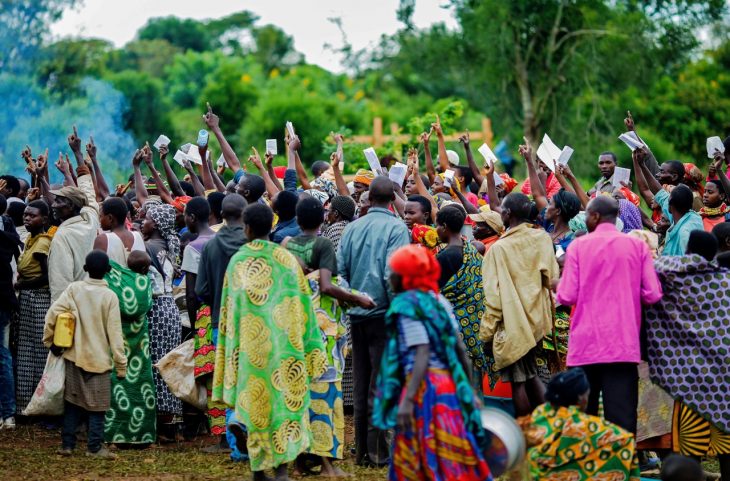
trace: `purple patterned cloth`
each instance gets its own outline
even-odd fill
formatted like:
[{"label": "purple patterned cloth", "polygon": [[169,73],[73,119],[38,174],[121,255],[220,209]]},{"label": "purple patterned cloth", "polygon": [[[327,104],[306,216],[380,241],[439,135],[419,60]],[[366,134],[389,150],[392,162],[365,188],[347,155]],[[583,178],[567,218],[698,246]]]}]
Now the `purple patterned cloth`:
[{"label": "purple patterned cloth", "polygon": [[663,300],[646,310],[648,361],[652,380],[665,390],[676,400],[680,400],[724,432],[730,432],[730,315],[730,270],[721,268],[697,255],[661,257],[654,262],[661,281],[664,293]]},{"label": "purple patterned cloth", "polygon": [[626,199],[619,199],[619,217],[622,221],[624,225],[622,232],[627,233],[631,231],[631,230],[642,229],[643,225],[641,213],[638,207]]}]

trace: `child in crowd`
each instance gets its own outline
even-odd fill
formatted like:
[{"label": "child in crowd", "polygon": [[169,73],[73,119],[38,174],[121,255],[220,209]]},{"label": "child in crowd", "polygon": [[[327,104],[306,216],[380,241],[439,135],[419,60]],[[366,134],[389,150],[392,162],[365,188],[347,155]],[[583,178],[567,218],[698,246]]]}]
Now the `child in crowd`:
[{"label": "child in crowd", "polygon": [[[114,368],[119,379],[126,376],[127,360],[124,351],[124,339],[122,333],[118,298],[103,278],[110,269],[109,258],[103,251],[95,250],[86,256],[84,268],[88,275],[88,279],[71,283],[51,306],[47,314],[43,342],[55,356],[63,355],[66,365],[64,403],[64,423],[62,433],[62,446],[57,453],[63,456],[70,456],[76,445],[76,431],[84,416],[88,416],[87,456],[103,459],[115,459],[116,455],[103,446],[105,414],[110,406],[111,382],[109,371]],[[72,346],[64,350],[53,344],[57,317],[63,313],[73,314],[75,321]]]},{"label": "child in crowd", "polygon": [[671,455],[664,461],[661,472],[661,481],[703,481],[706,479],[701,465],[695,459],[680,455]]}]

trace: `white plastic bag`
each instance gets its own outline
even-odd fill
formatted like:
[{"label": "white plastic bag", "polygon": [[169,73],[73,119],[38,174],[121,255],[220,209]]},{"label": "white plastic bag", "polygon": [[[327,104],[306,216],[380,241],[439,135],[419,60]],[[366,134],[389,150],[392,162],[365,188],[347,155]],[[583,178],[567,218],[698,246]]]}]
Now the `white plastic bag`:
[{"label": "white plastic bag", "polygon": [[56,356],[49,352],[47,360],[42,377],[31,399],[26,408],[22,413],[25,416],[50,415],[54,416],[64,414],[65,366],[65,359],[61,356]]},{"label": "white plastic bag", "polygon": [[205,387],[197,383],[194,376],[194,362],[193,358],[194,348],[194,339],[190,339],[168,353],[155,364],[162,378],[167,385],[173,395],[201,410],[205,410],[207,406],[207,393]]}]

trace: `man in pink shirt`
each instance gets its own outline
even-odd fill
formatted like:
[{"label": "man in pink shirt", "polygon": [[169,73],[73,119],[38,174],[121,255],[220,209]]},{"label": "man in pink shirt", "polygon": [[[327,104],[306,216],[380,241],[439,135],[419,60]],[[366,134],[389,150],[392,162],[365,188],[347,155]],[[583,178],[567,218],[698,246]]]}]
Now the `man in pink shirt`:
[{"label": "man in pink shirt", "polygon": [[589,203],[586,213],[586,223],[590,233],[573,241],[567,251],[563,274],[556,293],[559,304],[575,306],[571,319],[567,365],[571,367],[581,366],[588,376],[591,389],[586,413],[598,414],[599,396],[603,394],[605,419],[636,434],[638,391],[638,364],[641,360],[640,339],[642,305],[651,305],[662,299],[662,291],[649,248],[640,240],[619,232],[615,225],[619,210],[618,202],[609,196],[598,196]]}]

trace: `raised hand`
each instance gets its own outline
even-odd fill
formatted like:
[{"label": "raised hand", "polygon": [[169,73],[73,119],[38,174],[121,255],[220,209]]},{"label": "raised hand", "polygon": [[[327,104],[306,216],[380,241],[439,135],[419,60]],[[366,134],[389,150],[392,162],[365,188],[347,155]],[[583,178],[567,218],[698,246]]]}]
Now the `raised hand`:
[{"label": "raised hand", "polygon": [[97,152],[97,148],[94,142],[93,137],[94,136],[90,136],[89,139],[89,143],[87,143],[86,147],[86,151],[90,159],[95,160],[96,158]]},{"label": "raised hand", "polygon": [[37,174],[41,175],[45,175],[48,166],[47,161],[48,163],[48,147],[43,154],[39,155],[35,166]]},{"label": "raised hand", "polygon": [[433,130],[434,129],[430,129],[428,132],[424,132],[420,134],[419,139],[422,143],[426,144],[429,142],[431,134],[432,134]]},{"label": "raised hand", "polygon": [[30,163],[32,160],[32,154],[30,146],[26,145],[24,149],[21,152],[21,158],[23,158],[24,159],[26,163]]},{"label": "raised hand", "polygon": [[337,152],[333,152],[330,157],[330,162],[333,169],[337,169],[339,166],[340,161],[340,157]]},{"label": "raised hand", "polygon": [[59,152],[59,156],[57,161],[56,161],[55,165],[58,170],[65,175],[70,173],[69,166],[68,155],[66,155],[66,160],[64,160],[63,154]]},{"label": "raised hand", "polygon": [[469,131],[467,130],[466,129],[465,133],[460,136],[458,140],[460,142],[465,146],[468,146],[470,142]]},{"label": "raised hand", "polygon": [[518,150],[520,154],[524,159],[528,161],[532,161],[532,149],[526,137],[523,137],[524,142],[525,143],[520,145]]},{"label": "raised hand", "polygon": [[635,131],[635,126],[634,121],[632,115],[630,111],[627,111],[627,116],[624,120],[624,123],[628,131]]},{"label": "raised hand", "polygon": [[134,154],[132,161],[132,163],[135,168],[139,168],[143,160],[143,154],[142,149],[137,149]]},{"label": "raised hand", "polygon": [[81,144],[81,140],[78,134],[77,127],[73,124],[73,132],[68,138],[68,144],[74,153],[80,152]]},{"label": "raised hand", "polygon": [[574,174],[572,172],[570,168],[567,164],[561,165],[563,164],[558,164],[556,167],[561,175],[566,178],[574,178]]},{"label": "raised hand", "polygon": [[189,172],[193,171],[192,165],[189,159],[185,158],[183,161],[183,166],[185,170]]},{"label": "raised hand", "polygon": [[495,167],[494,162],[490,162],[485,159],[484,165],[485,171],[485,178],[490,177],[492,177],[495,171]]},{"label": "raised hand", "polygon": [[161,145],[159,149],[159,155],[161,159],[165,159],[167,156],[169,152],[169,146],[167,145]]},{"label": "raised hand", "polygon": [[37,166],[35,162],[31,159],[29,160],[31,161],[27,161],[26,169],[25,170],[30,174],[33,179],[37,176]]},{"label": "raised hand", "polygon": [[142,160],[151,168],[153,167],[152,154],[152,152],[149,146],[148,142],[146,142],[144,147],[140,150],[142,150]]},{"label": "raised hand", "polygon": [[431,127],[434,132],[439,136],[443,135],[442,125],[441,125],[439,116],[437,114],[436,118],[436,122],[432,123]]},{"label": "raised hand", "polygon": [[26,200],[27,202],[31,202],[40,198],[40,189],[36,187],[34,187],[29,189],[27,195]]},{"label": "raised hand", "polygon": [[255,147],[252,147],[253,154],[251,156],[250,155],[248,160],[253,163],[255,167],[256,167],[260,170],[264,170],[264,167],[259,154]]},{"label": "raised hand", "polygon": [[344,136],[340,133],[330,132],[330,134],[333,140],[336,144],[340,144],[344,142]]},{"label": "raised hand", "polygon": [[267,151],[265,154],[265,162],[267,169],[271,168],[273,164],[274,156],[273,154]]},{"label": "raised hand", "polygon": [[646,147],[643,146],[636,149],[632,152],[632,157],[640,164],[644,164],[648,156],[648,151],[647,153]]},{"label": "raised hand", "polygon": [[288,140],[288,145],[290,150],[295,151],[299,150],[301,147],[301,142],[298,136],[296,135],[295,135]]},{"label": "raised hand", "polygon": [[213,113],[211,105],[207,101],[206,103],[207,109],[207,113],[203,115],[203,120],[208,127],[208,128],[213,129],[219,127],[219,117]]}]

